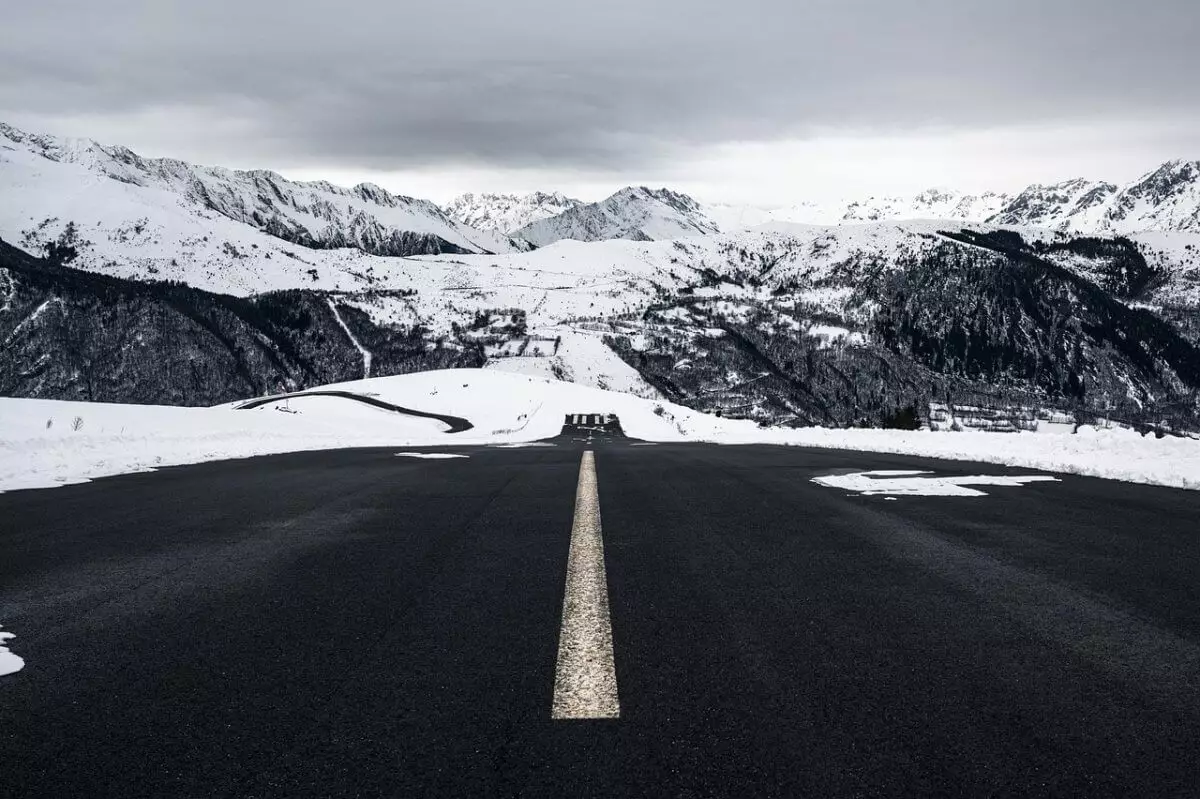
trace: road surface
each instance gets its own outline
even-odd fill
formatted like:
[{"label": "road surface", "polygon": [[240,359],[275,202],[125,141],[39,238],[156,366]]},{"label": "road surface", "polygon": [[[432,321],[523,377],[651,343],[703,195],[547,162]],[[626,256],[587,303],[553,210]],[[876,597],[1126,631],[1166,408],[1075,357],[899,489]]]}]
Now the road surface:
[{"label": "road surface", "polygon": [[238,404],[237,408],[241,410],[255,409],[264,405],[294,398],[313,397],[339,397],[396,413],[421,418],[435,419],[447,425],[447,434],[454,434],[471,430],[474,426],[469,420],[460,417],[417,410],[396,405],[371,395],[337,390],[309,390],[261,397]]},{"label": "road surface", "polygon": [[[469,457],[438,460],[397,457],[395,448],[314,452],[181,467],[60,488],[0,494],[0,622],[26,667],[0,679],[0,796],[188,796],[1188,796],[1200,782],[1200,493],[1079,478],[977,488],[987,496],[869,496],[810,482],[815,477],[867,470],[932,471],[935,477],[1029,474],[1028,470],[841,451],[634,443],[605,425],[579,423],[543,447],[449,449]],[[603,655],[602,623],[607,621],[612,666],[582,680],[613,678],[613,689],[553,714],[570,660],[564,596],[575,574],[593,575],[599,533],[606,595],[582,591],[580,640]],[[585,451],[593,451],[594,483],[581,476]],[[583,566],[567,570],[573,545]]]}]

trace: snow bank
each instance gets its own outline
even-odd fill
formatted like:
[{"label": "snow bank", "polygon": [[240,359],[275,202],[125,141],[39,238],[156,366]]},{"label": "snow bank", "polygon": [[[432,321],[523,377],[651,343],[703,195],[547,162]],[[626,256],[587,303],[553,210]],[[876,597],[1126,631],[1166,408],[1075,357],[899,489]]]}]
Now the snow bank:
[{"label": "snow bank", "polygon": [[557,436],[568,413],[614,413],[630,436],[652,442],[691,441],[725,444],[776,444],[904,454],[991,463],[1200,490],[1200,442],[1188,439],[1143,437],[1131,431],[1082,428],[1078,435],[1061,434],[808,429],[795,430],[761,429],[751,422],[722,419],[666,402],[533,376],[494,370],[467,369],[435,371],[354,381],[322,387],[375,397],[407,408],[467,418],[475,425],[473,430],[449,436],[440,421],[404,416],[339,397],[307,397],[282,400],[251,410],[237,410],[232,404],[207,409],[0,398],[0,491],[75,483],[109,475],[152,470],[156,467],[295,451],[356,447],[413,447],[527,443]]},{"label": "snow bank", "polygon": [[816,428],[787,431],[755,431],[749,435],[733,433],[720,436],[720,443],[768,443],[911,455],[988,463],[1189,489],[1200,489],[1200,440],[1168,437],[1160,439],[1119,428],[1103,430],[1082,426],[1078,434],[1036,433],[941,432],[853,429],[848,430]]},{"label": "snow bank", "polygon": [[191,408],[0,398],[0,490],[42,487],[82,482],[101,476],[152,470],[156,467],[281,452],[434,440],[441,435],[441,423],[377,411],[363,404],[322,396],[291,402],[293,413],[278,412],[285,402],[250,411],[236,411],[231,408]]},{"label": "snow bank", "polygon": [[305,397],[282,400],[251,410],[237,410],[233,404],[210,408],[191,408],[0,398],[0,491],[71,484],[109,475],[148,471],[157,467],[295,451],[357,447],[443,446],[530,442],[558,435],[567,413],[617,413],[631,435],[657,440],[686,440],[721,433],[720,420],[677,406],[542,378],[487,370],[470,369],[437,371],[355,381],[320,387],[373,396],[403,407],[467,418],[476,426],[470,432],[448,435],[439,421],[401,415],[339,397]]}]

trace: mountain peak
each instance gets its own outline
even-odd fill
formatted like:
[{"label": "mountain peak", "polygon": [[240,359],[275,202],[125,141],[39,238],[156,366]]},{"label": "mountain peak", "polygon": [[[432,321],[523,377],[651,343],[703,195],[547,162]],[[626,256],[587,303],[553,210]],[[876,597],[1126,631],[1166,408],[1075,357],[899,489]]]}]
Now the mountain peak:
[{"label": "mountain peak", "polygon": [[447,215],[461,223],[483,230],[491,230],[508,234],[536,221],[554,216],[582,204],[580,200],[568,197],[559,192],[548,192],[537,191],[526,194],[465,193],[452,200],[444,209]]},{"label": "mountain peak", "polygon": [[691,197],[665,188],[653,189],[643,186],[627,186],[599,203],[581,204],[555,216],[534,222],[513,233],[539,247],[564,239],[583,241],[597,241],[611,239],[642,241],[679,238],[720,232],[719,226],[705,214],[699,203]]}]

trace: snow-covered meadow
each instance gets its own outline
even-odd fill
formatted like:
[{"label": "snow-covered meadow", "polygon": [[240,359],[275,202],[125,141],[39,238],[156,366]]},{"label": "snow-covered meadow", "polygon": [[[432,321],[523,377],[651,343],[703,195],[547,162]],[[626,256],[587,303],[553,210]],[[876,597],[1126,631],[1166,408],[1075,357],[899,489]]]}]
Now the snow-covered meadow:
[{"label": "snow-covered meadow", "polygon": [[615,413],[630,436],[647,441],[790,445],[903,454],[992,463],[1200,490],[1200,441],[1170,437],[1158,439],[1122,429],[1103,430],[1055,425],[1056,432],[1021,433],[947,432],[809,428],[796,430],[764,429],[746,421],[722,419],[669,403],[530,375],[488,369],[435,371],[349,382],[323,387],[372,396],[408,408],[467,418],[475,428],[450,436],[441,422],[401,415],[337,397],[305,397],[282,400],[247,411],[228,405],[211,408],[184,408],[0,398],[0,491],[55,486],[165,466],[296,451],[358,447],[423,447],[521,444],[558,435],[565,416],[572,413]]}]

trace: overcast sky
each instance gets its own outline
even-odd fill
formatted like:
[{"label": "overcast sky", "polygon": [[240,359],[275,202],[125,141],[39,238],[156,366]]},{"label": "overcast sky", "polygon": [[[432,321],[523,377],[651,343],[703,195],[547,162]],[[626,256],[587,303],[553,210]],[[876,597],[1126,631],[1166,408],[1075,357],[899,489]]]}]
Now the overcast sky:
[{"label": "overcast sky", "polygon": [[0,119],[23,128],[126,144],[139,152],[231,166],[274,168],[290,176],[349,182],[371,180],[396,191],[444,201],[462,191],[559,190],[593,200],[627,184],[669,185],[708,200],[777,205],[811,197],[916,191],[929,186],[1009,189],[1081,175],[1123,182],[1170,158],[1200,158],[1200,3],[1195,0],[721,0],[472,0],[203,0],[38,0],[5,3],[0,42]]}]

